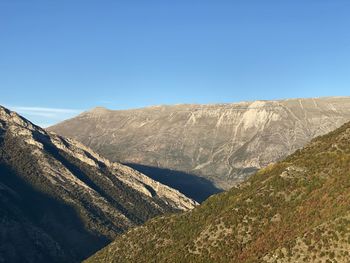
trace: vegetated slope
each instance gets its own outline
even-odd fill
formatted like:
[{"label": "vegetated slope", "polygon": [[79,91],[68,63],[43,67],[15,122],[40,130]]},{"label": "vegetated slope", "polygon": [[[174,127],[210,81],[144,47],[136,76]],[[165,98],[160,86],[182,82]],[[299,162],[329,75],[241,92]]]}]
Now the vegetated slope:
[{"label": "vegetated slope", "polygon": [[182,210],[187,210],[195,207],[195,202],[175,190],[156,182],[134,170],[121,164],[111,163],[80,143],[49,133],[16,114],[0,106],[0,262],[77,262],[87,257],[105,245],[119,234],[131,227],[140,224],[153,217],[162,214]]},{"label": "vegetated slope", "polygon": [[176,215],[153,219],[143,226],[132,229],[92,257],[86,262],[246,262],[350,262],[350,122],[335,131],[314,140],[303,149],[296,152],[282,161],[262,169],[245,182],[224,193],[212,196],[200,206],[191,211]]},{"label": "vegetated slope", "polygon": [[[98,108],[49,128],[59,134],[74,138],[82,142],[111,160],[138,165],[132,166],[150,175],[164,171],[156,179],[175,187],[190,196],[195,197],[196,190],[208,194],[217,192],[216,188],[211,188],[208,184],[189,179],[190,184],[197,184],[195,190],[173,180],[167,180],[168,171],[173,170],[191,175],[201,176],[209,180],[219,188],[228,189],[259,169],[269,164],[285,157],[303,146],[313,138],[331,131],[339,127],[350,119],[350,97],[335,97],[331,98],[303,99],[294,99],[278,101],[266,101],[244,102],[231,104],[158,106],[134,110],[116,111]],[[183,176],[179,176],[179,180],[183,181]]]}]

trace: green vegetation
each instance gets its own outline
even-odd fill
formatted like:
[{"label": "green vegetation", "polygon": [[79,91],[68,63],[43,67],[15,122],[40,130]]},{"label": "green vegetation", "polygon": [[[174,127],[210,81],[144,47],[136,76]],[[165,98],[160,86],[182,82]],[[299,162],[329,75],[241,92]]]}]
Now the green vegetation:
[{"label": "green vegetation", "polygon": [[200,206],[191,211],[176,215],[164,216],[151,220],[143,226],[130,230],[86,261],[89,262],[238,262],[350,262],[350,122],[335,131],[315,139],[303,149],[296,152],[282,161],[259,171],[247,181],[225,193],[212,196]]}]

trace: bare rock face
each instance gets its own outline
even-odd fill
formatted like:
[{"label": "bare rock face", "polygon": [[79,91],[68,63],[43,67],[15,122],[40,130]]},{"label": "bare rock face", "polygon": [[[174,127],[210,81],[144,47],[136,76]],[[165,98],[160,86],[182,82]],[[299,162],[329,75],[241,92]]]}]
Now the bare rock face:
[{"label": "bare rock face", "polygon": [[350,97],[331,97],[312,99],[294,99],[278,101],[261,101],[211,105],[188,105],[158,106],[133,110],[115,111],[99,108],[83,113],[75,118],[68,120],[49,128],[59,134],[74,138],[87,145],[111,160],[150,167],[180,171],[188,174],[201,176],[213,182],[218,188],[227,189],[262,167],[279,160],[303,146],[313,138],[326,133],[338,127],[350,119]]},{"label": "bare rock face", "polygon": [[126,166],[110,162],[79,142],[50,133],[31,123],[17,114],[0,106],[0,262],[77,262],[87,257],[121,233],[133,226],[140,224],[155,216],[170,212],[189,210],[196,206],[196,202],[188,198],[176,190],[169,188]]}]

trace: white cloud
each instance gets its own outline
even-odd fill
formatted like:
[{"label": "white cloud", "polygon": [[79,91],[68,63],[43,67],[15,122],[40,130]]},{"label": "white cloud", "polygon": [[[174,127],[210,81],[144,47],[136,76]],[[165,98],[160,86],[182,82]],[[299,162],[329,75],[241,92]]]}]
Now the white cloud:
[{"label": "white cloud", "polygon": [[76,114],[81,112],[82,110],[73,109],[57,108],[36,107],[31,107],[15,106],[11,106],[13,107],[8,107],[15,111],[20,112],[25,112],[35,114],[49,114],[53,115],[58,114]]},{"label": "white cloud", "polygon": [[83,110],[76,109],[60,108],[35,107],[19,106],[4,106],[20,114],[42,127],[47,127],[64,120],[75,116],[82,112]]}]

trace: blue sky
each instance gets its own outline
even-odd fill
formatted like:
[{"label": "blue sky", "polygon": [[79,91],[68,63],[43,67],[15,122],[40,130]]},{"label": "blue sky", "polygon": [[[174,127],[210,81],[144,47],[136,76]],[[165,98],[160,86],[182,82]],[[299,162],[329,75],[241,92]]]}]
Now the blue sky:
[{"label": "blue sky", "polygon": [[0,0],[0,103],[18,111],[36,123],[46,126],[75,115],[84,110],[97,106],[103,106],[113,109],[124,109],[159,104],[235,102],[247,100],[350,95],[350,0],[240,0],[180,0],[114,1],[70,0],[54,1]]}]

